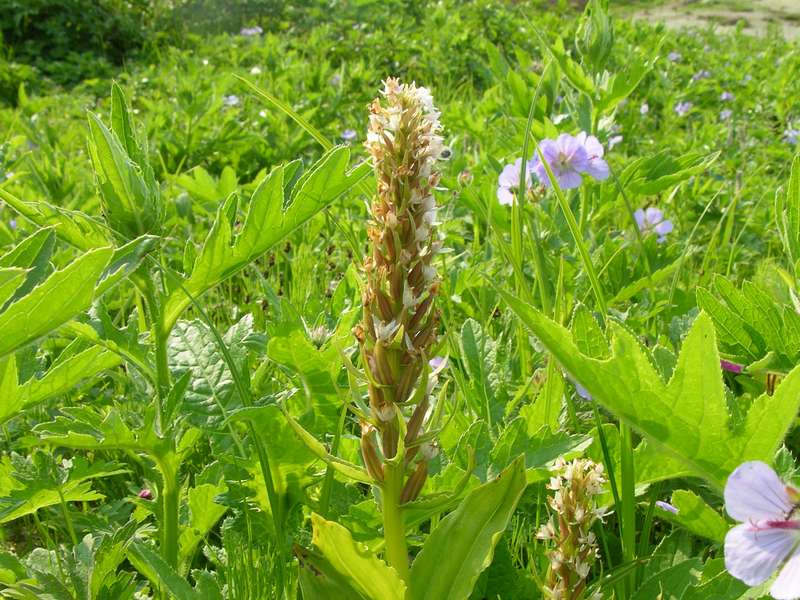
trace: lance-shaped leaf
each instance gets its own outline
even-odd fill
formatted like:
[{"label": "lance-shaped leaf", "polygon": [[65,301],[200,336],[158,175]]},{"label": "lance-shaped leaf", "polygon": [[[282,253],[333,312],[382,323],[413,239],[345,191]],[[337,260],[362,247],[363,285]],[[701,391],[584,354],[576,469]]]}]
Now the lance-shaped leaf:
[{"label": "lance-shaped leaf", "polygon": [[794,265],[800,258],[800,156],[796,156],[793,160],[789,183],[785,193],[777,192],[775,200],[775,216],[778,229],[785,250]]},{"label": "lance-shaped leaf", "polygon": [[43,202],[26,201],[18,198],[0,186],[0,198],[24,217],[40,227],[54,227],[58,237],[76,248],[86,251],[110,245],[110,239],[103,224],[83,213],[62,208]]},{"label": "lance-shaped leaf", "polygon": [[127,555],[130,561],[136,568],[140,572],[155,585],[168,591],[171,598],[178,600],[204,600],[204,596],[194,590],[188,582],[182,577],[152,549],[142,542],[136,541],[127,546]]},{"label": "lance-shaped leaf", "polygon": [[[322,560],[314,561],[311,553],[301,560],[301,572],[306,571],[301,578],[304,593],[309,589],[312,598],[324,598],[319,593],[322,589],[332,594],[333,590],[347,591],[347,597],[362,600],[404,600],[406,585],[400,578],[396,571],[361,544],[354,541],[349,531],[343,526],[314,514],[312,515],[313,533],[312,544],[319,550]],[[311,574],[305,563],[317,568],[317,573]]]},{"label": "lance-shaped leaf", "polygon": [[370,171],[369,163],[364,163],[348,172],[349,148],[340,146],[329,151],[292,185],[299,166],[298,161],[277,167],[262,181],[251,198],[249,208],[238,235],[234,235],[233,214],[236,208],[233,196],[220,207],[215,221],[195,262],[191,275],[173,289],[165,304],[164,330],[168,331],[191,301],[190,297],[196,298],[212,287],[241,270],[310,219],[355,184]]},{"label": "lance-shaped leaf", "polygon": [[[670,381],[665,384],[645,350],[631,333],[618,324],[610,324],[611,353],[608,359],[594,359],[582,353],[568,330],[546,317],[535,308],[506,291],[498,290],[512,309],[570,374],[600,403],[643,435],[656,448],[685,467],[686,473],[701,477],[721,491],[730,472],[745,460],[771,461],[800,407],[800,369],[794,369],[771,396],[764,395],[756,399],[745,416],[735,421],[728,413],[712,321],[704,312],[699,315],[687,335]],[[670,468],[664,477],[670,477],[674,471]]]},{"label": "lance-shaped leaf", "polygon": [[20,242],[10,251],[0,258],[0,268],[11,268],[16,267],[25,270],[26,274],[24,283],[16,288],[12,296],[6,298],[0,290],[0,307],[3,307],[28,293],[50,273],[51,267],[49,262],[55,243],[55,233],[53,228],[43,228]]},{"label": "lance-shaped leaf", "polygon": [[466,600],[470,595],[480,573],[491,564],[495,545],[505,530],[526,485],[524,457],[519,457],[495,479],[472,490],[455,511],[446,516],[432,532],[412,565],[407,600]]},{"label": "lance-shaped leaf", "polygon": [[61,270],[54,273],[29,293],[9,306],[4,312],[0,313],[0,330],[3,334],[0,338],[0,357],[16,350],[55,329],[89,307],[94,296],[96,283],[111,258],[113,251],[109,247],[90,251],[77,259]]},{"label": "lance-shaped leaf", "polygon": [[13,353],[0,362],[0,388],[3,392],[0,402],[0,423],[4,422],[26,409],[66,392],[83,380],[90,378],[105,370],[115,367],[121,363],[121,358],[111,351],[97,347],[92,347],[58,362],[42,375],[33,377],[22,384],[18,384],[18,375]]}]

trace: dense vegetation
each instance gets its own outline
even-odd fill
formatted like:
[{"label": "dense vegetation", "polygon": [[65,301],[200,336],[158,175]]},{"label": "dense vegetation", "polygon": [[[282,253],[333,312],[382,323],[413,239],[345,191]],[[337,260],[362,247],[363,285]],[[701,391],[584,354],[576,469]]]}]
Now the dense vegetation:
[{"label": "dense vegetation", "polygon": [[[585,8],[482,0],[348,2],[240,0],[230,12],[211,0],[179,2],[0,0],[0,420],[4,427],[0,465],[0,595],[28,599],[222,598],[507,599],[527,598],[718,599],[761,598],[795,543],[767,570],[744,574],[750,540],[735,537],[758,517],[792,532],[797,496],[770,472],[791,483],[797,472],[800,333],[798,282],[800,254],[800,47],[779,37],[753,38],[739,32],[683,31],[609,17],[601,0]],[[781,500],[775,517],[740,508],[743,491],[776,490]],[[780,580],[770,592],[777,598],[800,598],[800,583]],[[428,89],[393,87],[390,76]]]}]

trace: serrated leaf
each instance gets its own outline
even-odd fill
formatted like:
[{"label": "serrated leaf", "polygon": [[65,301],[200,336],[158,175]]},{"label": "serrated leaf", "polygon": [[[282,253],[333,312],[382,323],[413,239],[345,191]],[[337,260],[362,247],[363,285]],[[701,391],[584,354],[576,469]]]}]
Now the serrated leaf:
[{"label": "serrated leaf", "polygon": [[248,213],[238,234],[234,236],[233,226],[227,214],[231,204],[226,203],[221,206],[216,219],[197,258],[191,275],[171,292],[165,305],[165,330],[169,330],[191,301],[190,297],[196,298],[225,279],[237,273],[295,230],[353,186],[370,171],[369,165],[364,163],[348,172],[349,148],[340,146],[328,151],[297,183],[289,193],[289,202],[285,203],[284,191],[290,180],[288,174],[297,168],[297,162],[275,168],[258,187],[251,198]]},{"label": "serrated leaf", "polygon": [[[0,357],[12,352],[57,328],[90,306],[98,279],[108,263],[113,253],[109,247],[88,252],[71,263],[63,269],[54,273],[27,295],[10,305],[4,312],[0,313],[0,330],[3,334],[0,338]],[[52,302],[54,297],[60,300],[56,303]]]},{"label": "serrated leaf", "polygon": [[[24,410],[61,394],[65,393],[81,381],[92,377],[105,370],[113,368],[121,363],[119,356],[103,348],[93,347],[76,354],[53,366],[41,376],[33,377],[21,385],[17,384],[12,394],[4,394],[0,402],[0,424]],[[4,389],[5,376],[14,379],[15,383],[18,376],[15,367],[12,374],[3,375],[0,368],[0,389]]]},{"label": "serrated leaf", "polygon": [[99,222],[83,213],[62,208],[43,202],[30,202],[18,198],[6,190],[0,187],[0,198],[22,215],[32,222],[40,227],[54,227],[58,237],[80,250],[88,251],[97,248],[109,246],[110,242],[106,228]]},{"label": "serrated leaf", "polygon": [[491,564],[494,546],[502,535],[526,486],[524,460],[521,456],[495,479],[472,490],[464,499],[457,509],[445,517],[431,533],[412,565],[407,600],[464,600],[468,598],[480,573]]},{"label": "serrated leaf", "polygon": [[728,475],[737,465],[749,460],[771,461],[800,407],[800,368],[794,369],[779,386],[772,397],[764,395],[755,400],[740,425],[733,430],[730,426],[712,320],[704,313],[699,314],[686,337],[671,380],[666,385],[653,366],[645,350],[631,333],[619,325],[611,323],[612,353],[608,360],[593,359],[581,353],[569,331],[541,314],[537,309],[505,291],[498,290],[512,309],[562,365],[605,407],[640,432],[658,449],[684,464],[689,472],[704,479],[721,491]]},{"label": "serrated leaf", "polygon": [[128,557],[137,570],[157,586],[166,589],[175,600],[203,600],[186,580],[182,577],[154,551],[142,542],[134,541],[128,548],[127,553]]}]

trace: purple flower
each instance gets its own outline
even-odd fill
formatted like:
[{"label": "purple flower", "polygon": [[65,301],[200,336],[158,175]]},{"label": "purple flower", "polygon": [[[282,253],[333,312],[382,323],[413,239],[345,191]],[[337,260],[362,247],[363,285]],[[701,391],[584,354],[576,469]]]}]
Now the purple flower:
[{"label": "purple flower", "polygon": [[15,219],[11,219],[8,224],[10,229],[12,230],[16,230],[17,226],[17,222]]},{"label": "purple flower", "polygon": [[341,82],[341,78],[340,74],[336,73],[330,78],[329,82],[331,86],[337,87],[339,86]]},{"label": "purple flower", "polygon": [[729,109],[725,109],[720,112],[720,119],[723,120],[729,120],[733,113],[733,111]]},{"label": "purple flower", "polygon": [[680,116],[684,116],[690,111],[693,106],[693,103],[689,101],[681,101],[676,104],[674,108],[675,112]]},{"label": "purple flower", "polygon": [[692,76],[692,81],[698,81],[703,79],[707,79],[711,77],[711,72],[708,70],[703,69]]},{"label": "purple flower", "polygon": [[734,96],[731,92],[727,91],[723,91],[721,95],[720,96],[720,100],[724,102],[733,100]]},{"label": "purple flower", "polygon": [[153,496],[152,492],[151,490],[147,488],[143,488],[137,495],[138,498],[146,500],[152,500]]},{"label": "purple flower", "polygon": [[658,500],[654,504],[663,510],[669,512],[673,514],[679,514],[679,509],[673,505],[669,503],[664,501]]},{"label": "purple flower", "polygon": [[792,128],[788,128],[784,133],[783,140],[788,143],[794,145],[798,145],[798,141],[800,141],[800,130]]},{"label": "purple flower", "polygon": [[682,56],[679,52],[675,51],[671,51],[668,55],[668,59],[672,62],[678,62],[681,60]]},{"label": "purple flower", "polygon": [[726,512],[739,523],[727,532],[724,544],[725,566],[729,573],[749,586],[759,585],[771,577],[776,570],[781,569],[770,589],[772,597],[779,600],[790,600],[800,596],[800,552],[797,547],[800,540],[800,522],[794,514],[800,497],[798,490],[784,483],[770,466],[762,462],[754,461],[741,464],[728,478],[724,492]]},{"label": "purple flower", "polygon": [[341,137],[344,141],[349,142],[355,140],[357,137],[357,132],[353,129],[346,129],[342,132]]},{"label": "purple flower", "polygon": [[247,37],[257,36],[263,34],[263,30],[260,26],[256,25],[256,26],[248,28],[241,28],[240,35]]},{"label": "purple flower", "polygon": [[723,370],[733,373],[738,374],[743,371],[743,366],[739,364],[735,363],[722,359],[720,359],[720,365]]},{"label": "purple flower", "polygon": [[[550,139],[541,140],[540,147],[541,153],[552,171],[554,176],[562,189],[571,189],[579,187],[582,182],[582,174],[587,174],[597,180],[605,180],[609,175],[608,165],[603,158],[604,150],[597,138],[582,132],[576,136],[562,134],[554,140]],[[535,172],[538,178],[546,187],[550,187],[550,181],[546,170],[537,153],[528,164],[529,168]]]},{"label": "purple flower", "polygon": [[[520,175],[522,167],[522,159],[518,159],[512,164],[507,164],[503,169],[498,178],[497,198],[500,204],[506,206],[512,206],[514,195],[520,188]],[[530,162],[526,166],[526,188],[531,188],[530,166]]]},{"label": "purple flower", "polygon": [[743,84],[747,84],[748,83],[752,80],[752,76],[750,74],[746,74],[742,79],[741,83]]},{"label": "purple flower", "polygon": [[655,207],[649,207],[646,209],[637,209],[634,213],[634,217],[639,228],[643,235],[653,232],[658,235],[658,243],[663,243],[667,236],[673,229],[673,223],[665,219],[662,211]]},{"label": "purple flower", "polygon": [[645,115],[649,113],[650,108],[648,103],[646,102],[645,102],[641,104],[640,109],[640,113],[641,115]]}]

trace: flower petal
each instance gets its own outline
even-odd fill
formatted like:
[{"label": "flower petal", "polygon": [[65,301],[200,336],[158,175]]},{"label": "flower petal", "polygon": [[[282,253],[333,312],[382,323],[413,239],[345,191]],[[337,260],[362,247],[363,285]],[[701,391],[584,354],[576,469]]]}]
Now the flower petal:
[{"label": "flower petal", "polygon": [[592,158],[587,162],[586,172],[596,180],[603,181],[609,177],[610,171],[607,162],[601,158]]},{"label": "flower petal", "polygon": [[793,505],[788,495],[785,485],[770,466],[760,461],[743,462],[728,478],[724,492],[726,510],[731,517],[739,522],[770,520],[783,520],[791,512]]},{"label": "flower petal", "polygon": [[795,545],[798,539],[798,531],[788,529],[761,529],[749,524],[741,524],[734,527],[727,533],[724,544],[725,564],[727,571],[733,576],[750,586],[758,585],[769,578],[775,570],[783,561]]},{"label": "flower petal", "polygon": [[640,230],[644,229],[645,225],[645,212],[641,208],[634,211],[634,218]]},{"label": "flower petal", "polygon": [[604,153],[604,149],[602,145],[599,141],[597,137],[593,136],[587,136],[583,144],[590,158],[598,158],[603,157]]},{"label": "flower petal", "polygon": [[661,236],[668,234],[673,231],[673,223],[669,220],[664,220],[654,226],[654,231]]},{"label": "flower petal", "polygon": [[497,190],[497,197],[500,204],[505,206],[509,206],[513,204],[513,195],[509,189],[509,188],[500,186]]},{"label": "flower petal", "polygon": [[519,178],[521,166],[521,159],[517,159],[514,164],[506,164],[498,178],[498,185],[506,188],[519,186]]},{"label": "flower petal", "polygon": [[562,189],[571,189],[579,187],[582,182],[582,177],[576,170],[567,170],[557,176],[557,178],[559,185]]},{"label": "flower petal", "polygon": [[773,583],[770,590],[771,596],[777,600],[790,600],[800,598],[800,553],[796,550],[792,556],[781,570],[779,575]]}]

